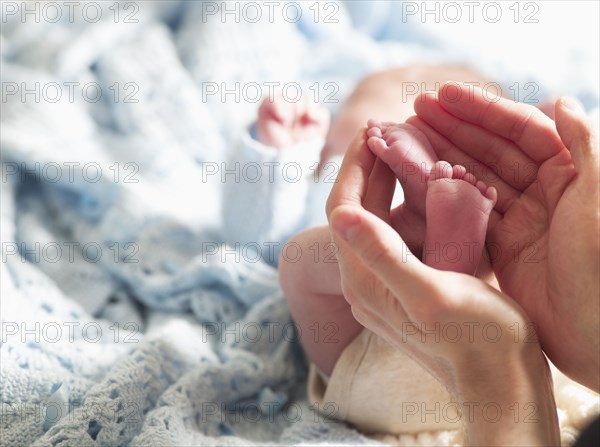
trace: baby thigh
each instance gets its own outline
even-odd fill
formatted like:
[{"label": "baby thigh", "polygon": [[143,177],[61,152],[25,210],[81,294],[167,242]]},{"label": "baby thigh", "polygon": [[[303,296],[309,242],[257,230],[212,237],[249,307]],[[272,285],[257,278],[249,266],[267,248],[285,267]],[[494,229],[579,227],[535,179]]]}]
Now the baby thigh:
[{"label": "baby thigh", "polygon": [[310,360],[325,374],[330,375],[338,359],[345,348],[360,332],[363,328],[354,318],[349,305],[342,294],[340,274],[335,254],[335,247],[331,240],[329,231],[326,226],[309,229],[295,236],[288,244],[294,244],[301,255],[287,260],[284,249],[279,265],[280,282],[289,305],[292,316],[299,330],[300,341]]}]

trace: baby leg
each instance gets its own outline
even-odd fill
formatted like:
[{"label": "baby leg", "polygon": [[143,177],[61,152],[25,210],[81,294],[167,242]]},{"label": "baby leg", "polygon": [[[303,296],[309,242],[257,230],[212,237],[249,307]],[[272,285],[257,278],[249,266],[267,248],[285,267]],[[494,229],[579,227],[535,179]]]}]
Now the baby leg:
[{"label": "baby leg", "polygon": [[305,231],[294,237],[288,244],[294,244],[300,256],[293,259],[286,259],[286,250],[283,250],[279,265],[280,283],[288,302],[292,316],[299,330],[301,343],[310,360],[325,374],[330,375],[343,350],[359,333],[363,328],[354,318],[349,305],[342,294],[341,281],[334,245],[331,241],[330,233],[327,227],[317,227]]}]

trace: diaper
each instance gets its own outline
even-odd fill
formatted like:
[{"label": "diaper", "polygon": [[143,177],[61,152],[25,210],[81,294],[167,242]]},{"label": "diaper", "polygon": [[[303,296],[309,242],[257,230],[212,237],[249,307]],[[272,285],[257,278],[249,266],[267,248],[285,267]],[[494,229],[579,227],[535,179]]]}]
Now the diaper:
[{"label": "diaper", "polygon": [[444,387],[427,371],[405,354],[396,349],[386,341],[365,328],[345,349],[338,360],[330,377],[324,376],[314,365],[310,366],[308,382],[308,400],[322,413],[334,418],[348,422],[364,433],[373,434],[391,434],[395,435],[442,430],[457,430],[461,428],[460,407],[452,399]]}]

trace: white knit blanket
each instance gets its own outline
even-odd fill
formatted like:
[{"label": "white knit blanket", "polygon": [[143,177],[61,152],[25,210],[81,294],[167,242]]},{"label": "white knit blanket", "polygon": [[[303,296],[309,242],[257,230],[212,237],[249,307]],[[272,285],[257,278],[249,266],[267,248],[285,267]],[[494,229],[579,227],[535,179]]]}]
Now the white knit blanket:
[{"label": "white knit blanket", "polygon": [[[335,103],[328,103],[334,113],[360,77],[369,72],[416,61],[442,62],[459,58],[426,44],[377,40],[352,26],[343,5],[336,12],[339,23],[315,23],[309,3],[304,3],[302,20],[268,20],[266,8],[259,24],[207,15],[213,2],[171,2],[77,3],[70,15],[69,2],[55,3],[63,16],[56,21],[56,7],[40,4],[26,3],[34,12],[22,19],[25,2],[2,3],[2,97],[1,322],[1,445],[133,445],[184,445],[379,444],[341,423],[331,422],[309,407],[305,394],[306,364],[272,263],[256,258],[221,230],[223,183],[218,175],[207,176],[207,165],[220,167],[258,107],[249,83],[258,83],[266,93],[270,82],[300,84],[305,93],[326,95],[335,90]],[[597,410],[597,397],[564,379],[557,388],[563,437],[567,443]],[[450,445],[462,442],[459,433],[439,432],[385,441],[409,445]],[[383,38],[388,13],[368,16],[351,9],[371,34]],[[322,219],[323,210],[306,210],[311,222]],[[237,90],[242,98],[220,97],[224,88]],[[588,100],[596,90],[581,85],[581,96]],[[248,225],[241,214],[233,227]]]}]

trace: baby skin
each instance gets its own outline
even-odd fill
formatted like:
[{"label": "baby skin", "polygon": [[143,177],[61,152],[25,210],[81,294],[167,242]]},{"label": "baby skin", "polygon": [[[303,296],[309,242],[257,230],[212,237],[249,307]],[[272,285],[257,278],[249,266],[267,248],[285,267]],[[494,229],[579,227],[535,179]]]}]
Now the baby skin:
[{"label": "baby skin", "polygon": [[[426,228],[422,260],[429,266],[442,270],[454,271],[474,275],[482,254],[489,216],[496,202],[497,194],[495,189],[478,180],[461,165],[452,166],[444,161],[436,161],[428,174],[422,171],[427,166],[419,161],[433,158],[431,149],[424,139],[414,138],[414,144],[406,140],[407,124],[382,123],[370,119],[367,133],[369,149],[399,174],[406,178],[411,172],[413,179],[404,179],[405,194],[416,201],[415,215],[424,208],[417,206],[424,204]],[[408,199],[407,204],[412,205],[415,201]]]},{"label": "baby skin", "polygon": [[[398,215],[406,232],[403,237],[422,249],[422,261],[431,267],[475,275],[482,256],[489,217],[496,201],[496,190],[477,179],[464,167],[437,160],[434,152],[424,135],[410,124],[400,124],[369,120],[367,134],[367,147],[379,158],[390,167],[399,180],[405,194],[404,209]],[[350,307],[344,298],[338,266],[335,260],[335,249],[327,227],[316,227],[298,234],[292,241],[300,246],[304,255],[299,261],[289,262],[283,256],[280,262],[280,281],[288,301],[292,315],[302,334],[300,340],[309,358],[323,374],[330,376],[342,352],[363,329],[353,316]]]},{"label": "baby skin", "polygon": [[256,124],[257,138],[262,143],[275,148],[280,149],[305,141],[310,141],[319,137],[324,138],[329,128],[330,122],[330,115],[328,109],[304,97],[296,102],[286,101],[282,96],[271,98],[265,98],[259,108]]}]

